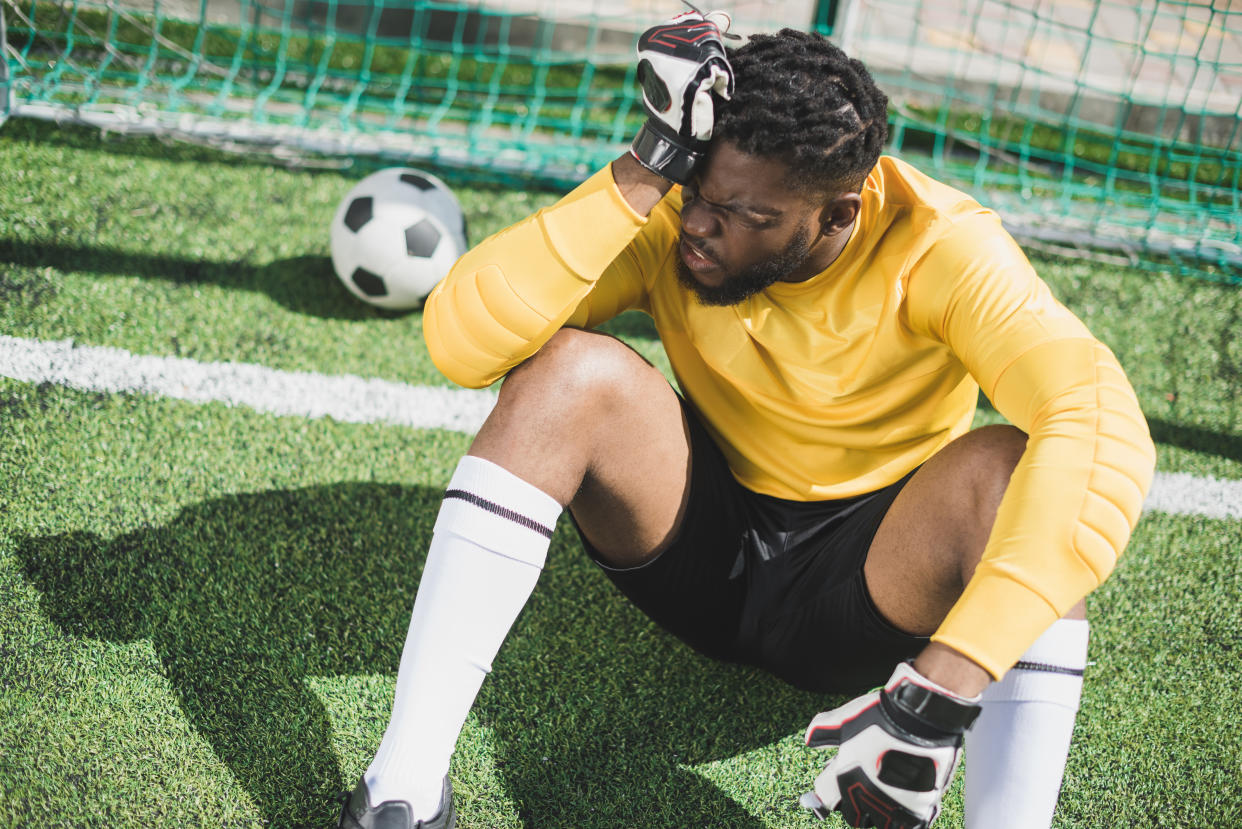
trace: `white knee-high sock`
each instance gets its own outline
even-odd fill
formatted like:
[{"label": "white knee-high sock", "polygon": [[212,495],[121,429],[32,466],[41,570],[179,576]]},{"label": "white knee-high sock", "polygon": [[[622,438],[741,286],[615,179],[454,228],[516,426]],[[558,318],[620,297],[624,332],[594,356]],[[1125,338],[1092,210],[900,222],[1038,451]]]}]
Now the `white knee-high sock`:
[{"label": "white knee-high sock", "polygon": [[439,805],[442,781],[462,726],[496,653],[534,588],[542,568],[561,507],[554,499],[494,463],[467,455],[459,463],[440,508],[400,662],[391,719],[380,747],[365,775],[373,805],[392,799],[409,801],[416,820],[434,815]]},{"label": "white knee-high sock", "polygon": [[966,825],[968,829],[1049,829],[1060,790],[1082,687],[1082,674],[1085,667],[1089,626],[1087,621],[1062,619],[1054,623],[1032,646],[1002,680],[986,688],[982,700],[983,710],[966,737]]}]

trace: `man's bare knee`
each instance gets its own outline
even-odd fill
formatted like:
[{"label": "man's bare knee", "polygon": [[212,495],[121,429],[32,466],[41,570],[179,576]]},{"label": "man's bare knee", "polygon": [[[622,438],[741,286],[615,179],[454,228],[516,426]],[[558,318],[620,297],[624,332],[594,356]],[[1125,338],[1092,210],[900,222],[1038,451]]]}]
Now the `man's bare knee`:
[{"label": "man's bare knee", "polygon": [[506,397],[513,397],[533,391],[542,399],[556,398],[577,408],[599,404],[607,405],[608,398],[618,394],[624,394],[646,369],[659,372],[624,343],[610,335],[566,327],[560,330],[532,356],[511,371],[503,383],[499,403],[506,403]]},{"label": "man's bare knee", "polygon": [[662,375],[633,350],[612,336],[575,329],[560,329],[538,352],[510,372],[502,386],[496,406],[473,442],[469,453],[496,462],[568,505],[610,444],[609,430],[624,428],[627,411],[638,407],[660,386],[668,387]]},{"label": "man's bare knee", "polygon": [[998,465],[1011,471],[1020,459],[1025,449],[1027,441],[1026,433],[1011,425],[1003,424],[980,427],[969,434],[978,436],[986,441],[986,451],[997,460]]}]

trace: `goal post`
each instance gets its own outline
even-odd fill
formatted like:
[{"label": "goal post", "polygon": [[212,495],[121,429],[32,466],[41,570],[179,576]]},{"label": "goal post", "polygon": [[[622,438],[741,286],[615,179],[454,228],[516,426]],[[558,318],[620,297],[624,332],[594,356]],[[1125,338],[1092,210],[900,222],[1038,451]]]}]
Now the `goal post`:
[{"label": "goal post", "polygon": [[[0,63],[0,115],[90,124],[113,132],[157,134],[304,163],[416,163],[462,178],[563,187],[581,180],[618,154],[644,118],[634,77],[634,45],[641,30],[683,7],[672,0],[0,0],[5,60]],[[1233,282],[1242,281],[1242,6],[1210,0],[1082,0],[1078,2],[982,0],[735,0],[734,29],[745,34],[788,26],[825,32],[866,63],[890,98],[891,150],[995,208],[1015,235],[1029,245]]]},{"label": "goal post", "polygon": [[12,94],[8,59],[7,38],[7,32],[4,14],[4,8],[0,4],[0,127],[4,124],[10,113],[12,105]]}]

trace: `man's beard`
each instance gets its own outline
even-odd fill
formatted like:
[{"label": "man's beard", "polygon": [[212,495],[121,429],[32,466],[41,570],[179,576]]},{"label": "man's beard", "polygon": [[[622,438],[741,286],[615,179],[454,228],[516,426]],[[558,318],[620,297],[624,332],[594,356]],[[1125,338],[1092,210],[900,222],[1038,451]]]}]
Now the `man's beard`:
[{"label": "man's beard", "polygon": [[[676,258],[677,274],[680,284],[694,293],[701,304],[711,306],[728,306],[738,304],[788,276],[804,263],[810,253],[810,231],[804,227],[797,232],[781,252],[774,257],[743,270],[734,272],[726,271],[725,277],[718,285],[709,286],[699,283],[680,256]],[[709,255],[711,251],[703,251]]]}]

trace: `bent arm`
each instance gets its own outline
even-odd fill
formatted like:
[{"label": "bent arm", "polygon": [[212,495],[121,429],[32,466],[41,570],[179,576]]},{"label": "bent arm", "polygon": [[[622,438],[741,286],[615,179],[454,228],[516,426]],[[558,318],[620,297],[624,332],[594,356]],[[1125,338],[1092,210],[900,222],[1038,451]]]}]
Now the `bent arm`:
[{"label": "bent arm", "polygon": [[1000,412],[1029,434],[1028,446],[1011,479],[980,563],[965,591],[932,639],[971,657],[999,679],[1039,635],[1109,576],[1137,523],[1154,468],[1154,448],[1134,394],[1119,364],[1107,348],[1092,338],[1067,338],[1041,344],[1024,351],[986,390]]},{"label": "bent arm", "polygon": [[[596,174],[555,204],[492,236],[462,256],[428,298],[424,308],[424,335],[432,360],[449,379],[469,388],[489,385],[538,350],[566,322],[590,327],[634,305],[642,294],[641,256],[630,245],[646,223],[646,217],[669,189],[668,182],[646,171],[626,156]],[[601,281],[607,286],[592,296]]]},{"label": "bent arm", "polygon": [[[1103,582],[1117,562],[1139,517],[1154,470],[1155,450],[1134,392],[1113,354],[1053,297],[994,217],[989,217],[962,243],[931,252],[923,266],[955,275],[936,298],[923,296],[927,327],[953,349],[1001,414],[1028,434],[1027,447],[1009,482],[980,563],[964,592],[931,639],[970,658],[999,679],[1052,623]],[[915,276],[911,279],[911,303],[916,301]]]}]

